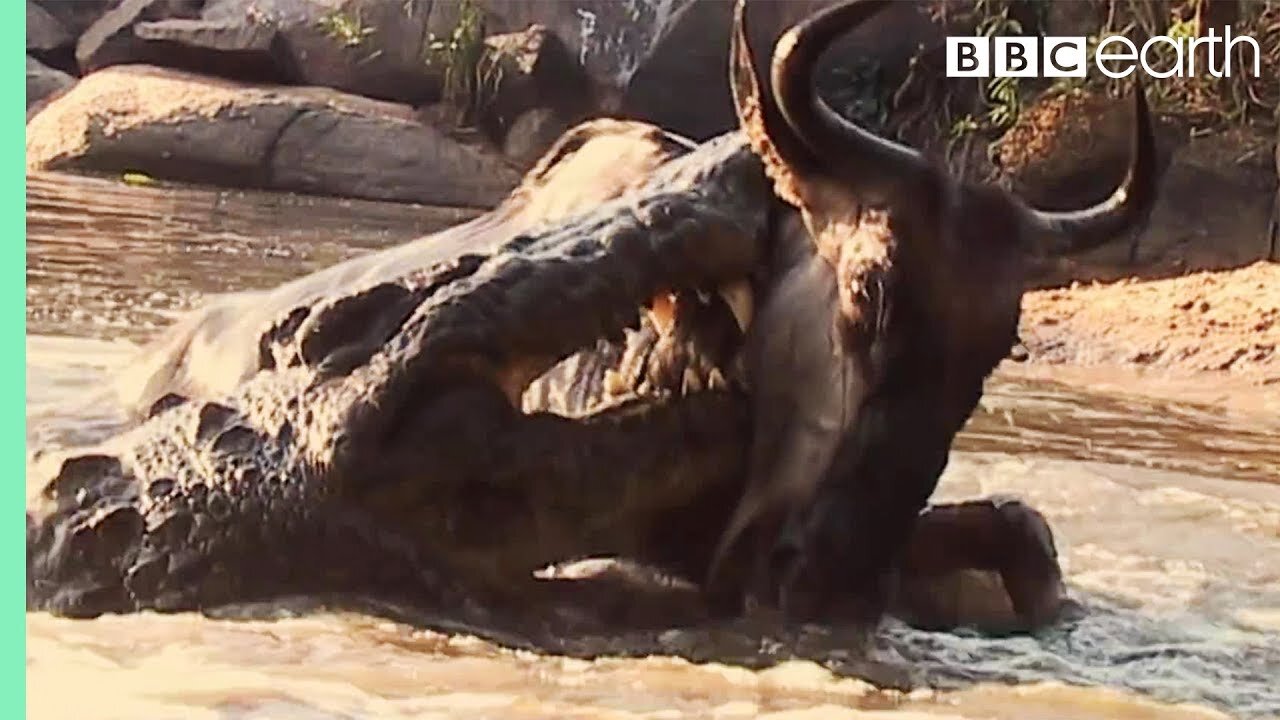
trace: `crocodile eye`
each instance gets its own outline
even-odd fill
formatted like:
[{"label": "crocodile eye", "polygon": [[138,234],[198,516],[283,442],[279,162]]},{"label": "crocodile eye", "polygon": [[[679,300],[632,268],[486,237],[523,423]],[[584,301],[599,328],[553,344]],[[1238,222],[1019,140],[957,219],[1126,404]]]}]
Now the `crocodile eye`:
[{"label": "crocodile eye", "polygon": [[155,401],[150,407],[147,413],[147,418],[149,419],[178,406],[185,404],[188,400],[184,397],[175,393],[168,393]]}]

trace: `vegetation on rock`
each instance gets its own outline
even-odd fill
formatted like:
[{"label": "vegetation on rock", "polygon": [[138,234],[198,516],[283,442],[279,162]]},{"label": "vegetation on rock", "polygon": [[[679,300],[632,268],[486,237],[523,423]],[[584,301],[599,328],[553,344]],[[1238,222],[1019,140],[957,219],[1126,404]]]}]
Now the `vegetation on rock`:
[{"label": "vegetation on rock", "polygon": [[318,26],[329,36],[344,47],[352,48],[360,46],[368,36],[375,32],[374,28],[364,26],[359,17],[351,15],[336,10],[321,17],[317,22]]},{"label": "vegetation on rock", "polygon": [[442,100],[456,110],[456,123],[464,127],[472,125],[485,104],[495,91],[501,79],[502,67],[497,53],[485,44],[484,10],[473,0],[460,0],[458,7],[458,19],[450,35],[446,39],[429,34],[425,60],[428,66],[439,69],[443,78]]}]

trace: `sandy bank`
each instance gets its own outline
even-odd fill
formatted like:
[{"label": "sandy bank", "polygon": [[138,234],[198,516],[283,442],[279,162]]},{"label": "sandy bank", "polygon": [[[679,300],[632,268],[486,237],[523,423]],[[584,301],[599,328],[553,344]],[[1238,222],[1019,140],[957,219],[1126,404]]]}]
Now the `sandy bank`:
[{"label": "sandy bank", "polygon": [[1113,391],[1144,394],[1280,415],[1280,264],[1261,262],[1231,270],[1198,272],[1168,279],[1080,284],[1030,292],[1024,296],[1021,334],[1026,353],[1019,351],[1001,369],[1014,374],[1049,377]]}]

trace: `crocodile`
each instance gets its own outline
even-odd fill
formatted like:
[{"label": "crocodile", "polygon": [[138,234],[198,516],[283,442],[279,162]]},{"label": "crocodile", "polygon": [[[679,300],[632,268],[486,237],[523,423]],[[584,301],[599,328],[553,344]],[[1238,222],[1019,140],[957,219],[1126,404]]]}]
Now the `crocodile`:
[{"label": "crocodile", "polygon": [[[627,558],[698,585],[706,576],[731,520],[764,480],[752,467],[761,414],[751,399],[764,388],[783,396],[802,383],[762,371],[771,329],[779,297],[797,258],[813,258],[824,242],[840,244],[833,222],[816,228],[814,206],[781,187],[777,144],[789,136],[747,117],[743,129],[698,145],[642,123],[595,119],[564,134],[503,203],[480,218],[410,244],[354,259],[273,289],[222,297],[170,328],[120,381],[121,399],[138,413],[137,423],[112,438],[54,457],[27,510],[27,608],[76,617],[145,610],[188,611],[295,596],[378,600],[473,628],[522,628],[550,623],[548,608],[590,615],[599,599],[581,583],[548,582],[533,571],[568,559],[601,556]],[[1001,498],[927,507],[915,499],[888,549],[890,607],[924,625],[948,626],[964,621],[940,602],[956,572],[974,568],[995,571],[1018,617],[1034,626],[1050,617],[1061,601],[1061,576],[1049,526],[1033,508]],[[1066,235],[1115,220],[1110,206],[1059,217],[1034,216]],[[859,467],[831,482],[828,469],[805,481],[842,490],[859,482]],[[865,233],[850,232],[845,245],[865,246]],[[1008,248],[992,237],[993,266]],[[856,585],[861,568],[850,562],[848,583]],[[1006,320],[1008,297],[991,313]]]}]

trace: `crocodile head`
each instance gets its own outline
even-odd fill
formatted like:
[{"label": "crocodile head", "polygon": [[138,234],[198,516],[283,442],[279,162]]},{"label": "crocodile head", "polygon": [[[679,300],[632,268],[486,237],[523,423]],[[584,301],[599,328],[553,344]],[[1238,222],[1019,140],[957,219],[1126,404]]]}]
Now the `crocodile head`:
[{"label": "crocodile head", "polygon": [[[583,125],[564,136],[505,205],[437,244],[422,243],[416,255],[398,247],[356,268],[330,270],[323,293],[306,281],[242,297],[177,329],[151,352],[163,355],[142,366],[168,368],[168,381],[143,383],[157,397],[144,421],[118,436],[65,456],[30,503],[27,516],[28,607],[79,616],[144,609],[185,610],[282,596],[356,593],[459,609],[490,589],[515,587],[537,567],[574,555],[601,551],[685,562],[670,531],[683,513],[696,529],[700,499],[740,475],[745,409],[732,365],[743,311],[725,288],[745,280],[760,261],[771,197],[755,156],[732,136],[693,151],[649,126],[605,121]],[[614,181],[583,188],[582,167],[611,165]],[[190,380],[209,367],[236,377],[227,390]],[[211,363],[200,348],[211,347],[245,366]],[[622,157],[635,157],[629,176],[615,167]]]}]

